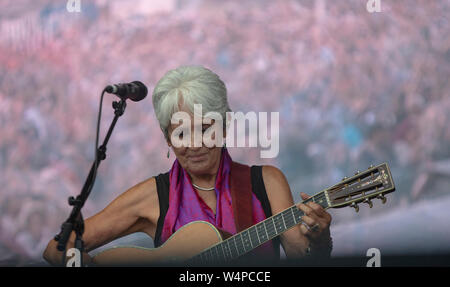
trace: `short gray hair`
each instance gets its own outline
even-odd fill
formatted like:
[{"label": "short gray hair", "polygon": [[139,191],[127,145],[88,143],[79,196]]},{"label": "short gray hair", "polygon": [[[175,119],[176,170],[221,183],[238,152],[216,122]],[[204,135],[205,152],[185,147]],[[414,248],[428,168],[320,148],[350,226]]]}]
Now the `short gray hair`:
[{"label": "short gray hair", "polygon": [[171,123],[172,115],[179,110],[179,102],[181,96],[186,106],[194,114],[194,104],[201,104],[203,116],[209,112],[215,112],[220,113],[225,124],[226,113],[231,111],[228,104],[226,86],[219,76],[210,70],[200,66],[183,66],[169,71],[159,80],[154,89],[152,97],[153,106],[162,131],[166,139],[168,139],[168,129]]}]

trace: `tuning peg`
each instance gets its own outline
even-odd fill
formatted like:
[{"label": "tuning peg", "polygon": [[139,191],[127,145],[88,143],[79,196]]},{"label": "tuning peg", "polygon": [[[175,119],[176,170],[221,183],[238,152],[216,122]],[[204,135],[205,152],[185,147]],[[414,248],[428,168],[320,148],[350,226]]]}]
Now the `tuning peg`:
[{"label": "tuning peg", "polygon": [[349,206],[355,208],[355,212],[359,212],[359,206],[354,202]]},{"label": "tuning peg", "polygon": [[343,181],[347,180],[349,178],[345,176],[342,180]]},{"label": "tuning peg", "polygon": [[374,166],[371,164],[368,169],[372,169]]},{"label": "tuning peg", "polygon": [[363,201],[363,202],[368,204],[371,209],[373,206],[373,204],[371,200],[367,198]]},{"label": "tuning peg", "polygon": [[355,175],[359,174],[361,172],[359,170],[355,172]]},{"label": "tuning peg", "polygon": [[382,204],[385,204],[387,200],[385,196],[384,198],[384,195],[381,194],[376,197],[382,201]]}]

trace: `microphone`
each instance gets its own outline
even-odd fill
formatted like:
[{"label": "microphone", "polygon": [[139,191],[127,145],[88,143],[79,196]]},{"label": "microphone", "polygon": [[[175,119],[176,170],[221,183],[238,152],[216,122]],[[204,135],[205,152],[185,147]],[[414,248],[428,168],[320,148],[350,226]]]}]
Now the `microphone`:
[{"label": "microphone", "polygon": [[142,82],[138,81],[134,81],[130,83],[121,83],[112,85],[108,85],[105,89],[106,92],[111,94],[115,94],[119,96],[120,98],[125,99],[129,99],[136,102],[141,100],[145,98],[146,97],[148,92],[147,88]]}]

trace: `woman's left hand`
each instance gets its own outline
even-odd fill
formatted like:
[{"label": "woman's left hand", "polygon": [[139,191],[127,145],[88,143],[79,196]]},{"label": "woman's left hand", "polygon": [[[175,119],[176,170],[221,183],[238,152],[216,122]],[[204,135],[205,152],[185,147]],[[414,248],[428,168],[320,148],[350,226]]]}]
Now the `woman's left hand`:
[{"label": "woman's left hand", "polygon": [[[320,246],[325,244],[330,241],[330,230],[331,216],[323,207],[318,204],[314,202],[309,202],[305,204],[301,203],[297,205],[299,209],[303,211],[305,215],[302,218],[303,222],[300,226],[302,233],[310,240],[311,246]],[[303,200],[310,198],[308,195],[303,192],[300,194]]]}]

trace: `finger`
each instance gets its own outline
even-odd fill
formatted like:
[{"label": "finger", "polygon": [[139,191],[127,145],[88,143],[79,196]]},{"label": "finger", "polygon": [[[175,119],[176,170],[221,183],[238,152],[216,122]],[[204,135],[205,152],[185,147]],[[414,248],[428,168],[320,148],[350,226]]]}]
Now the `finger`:
[{"label": "finger", "polygon": [[332,218],[331,216],[323,207],[316,203],[312,202],[308,202],[306,205],[314,211],[314,215],[317,216],[318,220],[327,224],[328,226],[331,222]]},{"label": "finger", "polygon": [[306,216],[302,216],[302,221],[304,222],[310,227],[314,226],[316,222],[317,221],[312,218],[313,217]]},{"label": "finger", "polygon": [[298,203],[298,208],[302,211],[303,211],[304,214],[309,216],[309,214],[310,216],[312,212],[313,214],[313,209],[310,207],[302,203],[300,203],[299,205]]},{"label": "finger", "polygon": [[327,212],[325,212],[326,214],[326,218],[328,225],[330,225],[332,220],[332,216]]},{"label": "finger", "polygon": [[303,204],[299,204],[298,206],[300,210],[302,210],[305,215],[310,217],[317,221],[321,220],[320,219],[312,208],[307,205]]},{"label": "finger", "polygon": [[318,232],[323,228],[321,227],[326,225],[320,221],[316,220],[313,218],[309,216],[303,216],[302,219],[303,223],[305,223],[308,225],[310,233],[314,232]]},{"label": "finger", "polygon": [[302,224],[300,224],[300,229],[303,235],[308,236],[310,233],[309,229],[304,225]]},{"label": "finger", "polygon": [[305,200],[309,198],[310,198],[310,196],[303,192],[300,193],[302,199]]},{"label": "finger", "polygon": [[330,225],[331,223],[332,218],[330,214],[328,212],[324,211],[323,215],[320,218],[320,220],[326,223],[326,225]]},{"label": "finger", "polygon": [[320,233],[321,227],[320,223],[316,223],[311,227],[311,231],[313,232],[317,232]]},{"label": "finger", "polygon": [[321,217],[325,217],[326,215],[326,213],[323,207],[318,204],[314,202],[309,202],[305,204],[312,209],[313,209],[317,216]]}]

